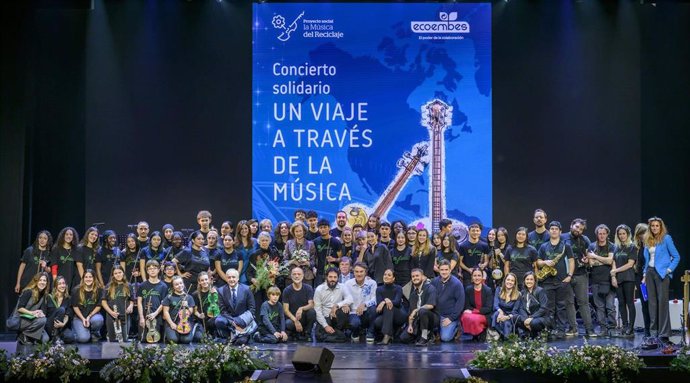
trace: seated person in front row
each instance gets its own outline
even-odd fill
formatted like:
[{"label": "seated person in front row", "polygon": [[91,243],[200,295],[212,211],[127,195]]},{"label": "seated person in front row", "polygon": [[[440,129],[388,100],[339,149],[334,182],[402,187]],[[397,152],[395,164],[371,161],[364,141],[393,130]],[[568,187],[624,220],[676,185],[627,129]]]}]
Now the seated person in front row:
[{"label": "seated person in front row", "polygon": [[230,338],[231,342],[235,344],[246,344],[253,333],[258,328],[254,318],[255,308],[254,296],[247,285],[239,284],[239,272],[234,269],[229,269],[226,273],[228,280],[227,284],[219,289],[219,298],[220,314],[215,321],[216,329],[220,337],[225,338]]},{"label": "seated person in front row", "polygon": [[534,338],[538,336],[541,331],[548,327],[549,323],[548,308],[548,297],[541,287],[537,287],[536,277],[533,272],[526,272],[523,283],[524,287],[517,305],[519,316],[517,323],[519,329],[525,330],[530,337]]},{"label": "seated person in front row", "polygon": [[319,285],[316,289],[314,296],[314,300],[317,322],[316,336],[318,341],[331,342],[346,342],[346,337],[343,331],[348,326],[348,315],[350,312],[350,305],[353,300],[349,291],[343,284],[338,283],[338,270],[332,267],[327,270],[326,275],[326,281]]},{"label": "seated person in front row", "polygon": [[409,343],[416,340],[416,345],[422,347],[433,343],[430,337],[439,326],[439,315],[434,311],[437,304],[437,293],[436,288],[426,279],[423,270],[416,268],[411,271],[412,290],[410,294],[410,311],[407,328],[402,334],[400,338],[402,342]]},{"label": "seated person in front row", "polygon": [[184,279],[180,276],[173,277],[173,292],[164,298],[162,302],[163,310],[163,317],[167,325],[165,328],[165,338],[167,342],[187,344],[192,342],[196,333],[197,326],[194,322],[193,315],[195,303],[191,295],[188,294],[185,288]]},{"label": "seated person in front row", "polygon": [[442,342],[449,342],[454,340],[457,331],[461,313],[466,304],[466,294],[461,281],[451,274],[450,261],[443,259],[438,262],[439,276],[435,278],[431,283],[437,291],[437,305],[435,310],[440,316],[440,337]]},{"label": "seated person in front row", "polygon": [[72,308],[74,315],[72,322],[72,329],[75,339],[79,343],[86,343],[90,341],[95,342],[99,340],[100,336],[100,331],[104,323],[104,318],[100,312],[101,308],[100,304],[101,288],[93,270],[87,269],[84,273],[80,284],[74,288],[71,294]]},{"label": "seated person in front row", "polygon": [[314,309],[314,289],[309,285],[303,283],[304,273],[301,267],[297,266],[292,269],[291,274],[292,283],[285,288],[283,294],[283,307],[286,318],[286,329],[289,335],[297,340],[311,340],[311,334],[313,326],[316,321],[316,313]]},{"label": "seated person in front row", "polygon": [[278,301],[280,297],[280,288],[273,286],[267,289],[268,300],[263,303],[260,310],[260,319],[258,327],[258,331],[254,333],[254,339],[256,342],[274,344],[287,341],[288,336],[285,331],[285,317],[282,305]]},{"label": "seated person in front row", "polygon": [[497,289],[494,299],[493,307],[494,313],[492,314],[491,327],[488,334],[493,334],[492,338],[495,339],[499,338],[504,339],[516,331],[515,321],[516,323],[518,316],[516,308],[520,295],[517,285],[517,276],[513,273],[508,273],[504,279],[501,287]]},{"label": "seated person in front row", "polygon": [[38,272],[31,280],[20,296],[17,306],[17,314],[20,315],[18,341],[21,344],[35,343],[48,341],[48,336],[45,330],[47,319],[44,311],[49,289],[48,286],[48,274],[44,272]]},{"label": "seated person in front row", "polygon": [[474,340],[484,341],[486,337],[486,331],[488,327],[493,303],[493,296],[490,288],[484,284],[484,276],[482,270],[478,268],[474,268],[471,275],[472,285],[468,286],[465,293],[466,297],[465,309],[461,319],[464,331],[472,335]]},{"label": "seated person in front row", "polygon": [[376,291],[376,303],[377,301],[376,311],[378,315],[375,321],[375,326],[383,335],[383,339],[377,344],[382,345],[388,345],[393,338],[397,329],[405,323],[407,316],[402,305],[402,299],[403,295],[401,286],[395,284],[395,277],[392,269],[386,269],[383,275],[384,284],[378,287]]},{"label": "seated person in front row", "polygon": [[364,333],[363,329],[365,329],[367,343],[373,343],[375,339],[374,334],[374,327],[376,316],[376,294],[377,282],[368,276],[368,266],[364,263],[357,262],[354,266],[354,272],[355,278],[349,280],[344,284],[350,292],[353,301],[350,305],[349,322],[349,326],[352,331],[351,336],[353,342],[360,342],[360,337]]},{"label": "seated person in front row", "polygon": [[70,306],[70,298],[66,280],[63,276],[57,276],[54,281],[53,285],[53,289],[47,300],[46,309],[46,331],[52,340],[60,339],[64,343],[73,343],[75,340],[74,334],[70,328],[69,323],[73,315]]}]

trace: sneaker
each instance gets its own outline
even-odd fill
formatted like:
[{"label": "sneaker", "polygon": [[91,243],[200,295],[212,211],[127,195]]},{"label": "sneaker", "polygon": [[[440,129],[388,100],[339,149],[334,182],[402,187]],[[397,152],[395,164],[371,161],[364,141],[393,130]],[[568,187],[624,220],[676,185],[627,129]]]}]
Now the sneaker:
[{"label": "sneaker", "polygon": [[599,338],[600,337],[609,337],[609,331],[605,327],[601,327],[598,333]]},{"label": "sneaker", "polygon": [[354,343],[358,343],[360,342],[360,338],[359,335],[353,335],[355,334],[351,335],[351,341]]},{"label": "sneaker", "polygon": [[585,331],[585,337],[589,338],[593,338],[597,337],[597,334],[593,331],[595,330],[590,329]]},{"label": "sneaker", "polygon": [[371,344],[373,344],[375,341],[375,339],[373,335],[367,335],[366,338],[366,343]]},{"label": "sneaker", "polygon": [[571,329],[565,332],[565,334],[566,337],[572,337],[580,335],[577,329]]},{"label": "sneaker", "polygon": [[429,342],[428,340],[422,337],[420,337],[415,344],[415,346],[420,347],[424,347],[428,346]]},{"label": "sneaker", "polygon": [[99,337],[96,335],[94,335],[92,334],[90,339],[91,343],[95,343],[99,342]]}]

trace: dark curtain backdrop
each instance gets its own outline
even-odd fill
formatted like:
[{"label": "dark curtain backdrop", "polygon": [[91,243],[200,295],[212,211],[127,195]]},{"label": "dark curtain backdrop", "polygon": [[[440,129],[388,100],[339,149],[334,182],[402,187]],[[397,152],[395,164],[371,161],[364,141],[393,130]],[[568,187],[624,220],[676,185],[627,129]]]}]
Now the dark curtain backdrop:
[{"label": "dark curtain backdrop", "polygon": [[[247,218],[251,211],[251,4],[244,1],[97,1],[93,10],[37,7],[31,2],[2,2],[2,74],[0,151],[3,261],[0,288],[0,314],[6,316],[16,298],[13,291],[20,253],[43,227],[55,234],[65,225],[75,226],[80,233],[95,221],[123,233],[139,220],[147,219],[155,230],[168,221],[178,228],[196,228],[195,213],[202,208],[212,210],[215,222]],[[597,224],[636,223],[654,214],[664,218],[682,255],[688,250],[688,147],[690,68],[690,4],[659,3],[654,7],[636,2],[496,1],[493,8],[494,222],[513,232],[520,225],[531,226],[532,211],[539,206],[567,226],[573,217],[588,218],[590,235]],[[673,295],[680,295],[680,283],[675,275]],[[680,270],[690,266],[685,256]]]}]

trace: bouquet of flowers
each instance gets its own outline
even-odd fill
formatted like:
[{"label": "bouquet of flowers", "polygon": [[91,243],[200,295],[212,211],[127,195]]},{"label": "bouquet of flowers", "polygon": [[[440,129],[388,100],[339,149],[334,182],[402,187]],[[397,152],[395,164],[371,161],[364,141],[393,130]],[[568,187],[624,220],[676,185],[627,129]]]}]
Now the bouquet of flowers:
[{"label": "bouquet of flowers", "polygon": [[257,260],[256,266],[250,265],[252,267],[256,270],[255,278],[256,282],[250,286],[250,287],[253,292],[267,289],[271,286],[275,285],[275,280],[278,275],[280,275],[279,266],[279,262],[273,260],[265,259]]}]

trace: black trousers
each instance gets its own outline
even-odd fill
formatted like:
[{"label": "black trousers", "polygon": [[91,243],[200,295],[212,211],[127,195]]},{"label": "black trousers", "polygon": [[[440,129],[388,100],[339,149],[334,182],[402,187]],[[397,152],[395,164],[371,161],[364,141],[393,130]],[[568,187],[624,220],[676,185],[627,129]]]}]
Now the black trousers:
[{"label": "black trousers", "polygon": [[[303,332],[299,334],[310,337],[313,326],[316,321],[316,313],[314,309],[309,309],[311,310],[304,311],[299,321],[303,328]],[[286,332],[290,335],[297,334],[295,323],[290,319],[286,318]]]},{"label": "black trousers", "polygon": [[375,327],[377,331],[384,335],[387,335],[393,337],[397,329],[399,329],[405,322],[406,324],[407,315],[401,308],[395,307],[389,309],[384,305],[382,312],[375,318]]},{"label": "black trousers", "polygon": [[560,282],[556,284],[542,285],[548,298],[547,308],[548,312],[546,326],[550,327],[554,326],[557,331],[565,332],[567,324],[567,315],[566,308],[567,304],[573,300],[573,294],[572,289],[569,284]]},{"label": "black trousers", "polygon": [[440,327],[440,318],[438,314],[433,311],[422,308],[418,312],[417,317],[413,323],[413,333],[411,334],[406,330],[401,334],[400,339],[402,342],[407,343],[414,341],[421,335],[421,331],[425,329],[429,331],[429,335],[432,335]]},{"label": "black trousers", "polygon": [[342,309],[337,309],[335,318],[330,317],[330,316],[326,318],[327,324],[332,327],[335,331],[332,335],[326,332],[324,327],[319,324],[317,326],[317,330],[316,334],[318,340],[322,342],[341,343],[346,341],[347,339],[343,331],[347,327],[349,320],[349,316],[342,311]]}]

